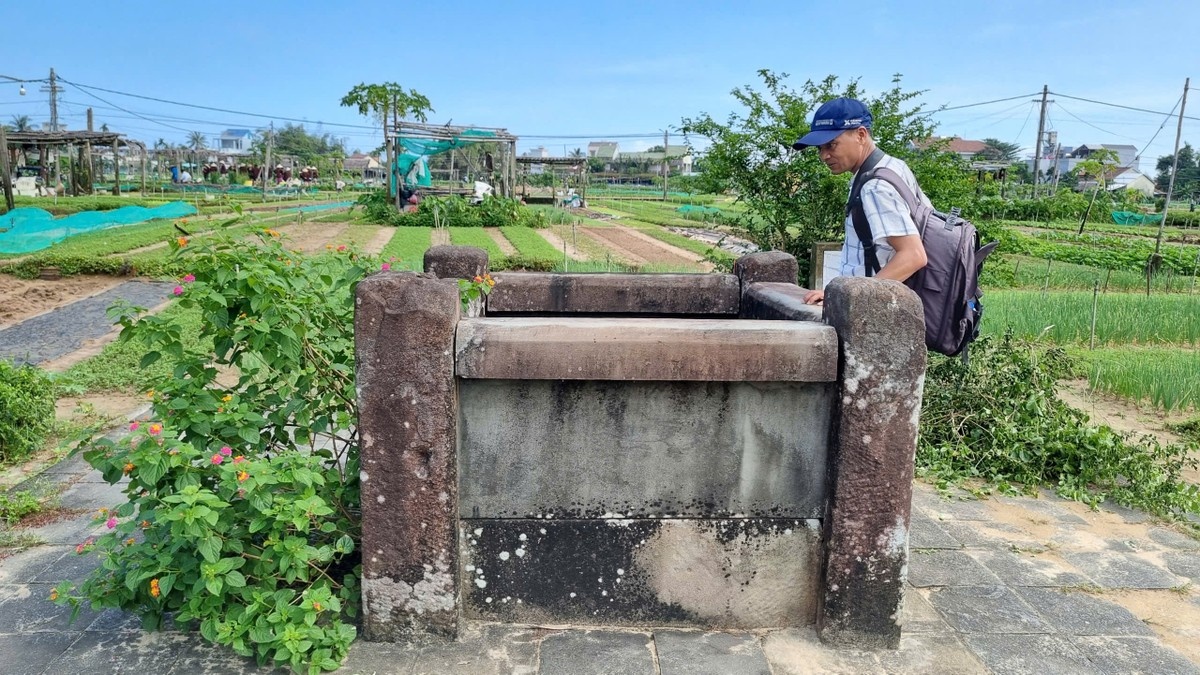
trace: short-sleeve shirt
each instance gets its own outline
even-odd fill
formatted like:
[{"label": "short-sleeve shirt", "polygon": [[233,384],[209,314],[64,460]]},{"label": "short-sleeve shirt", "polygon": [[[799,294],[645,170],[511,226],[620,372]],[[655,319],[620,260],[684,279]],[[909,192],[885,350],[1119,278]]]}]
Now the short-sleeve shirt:
[{"label": "short-sleeve shirt", "polygon": [[[883,180],[871,180],[864,185],[861,192],[864,213],[870,227],[880,268],[886,265],[896,252],[888,243],[888,237],[920,234],[901,195],[892,185]],[[840,272],[844,276],[867,276],[863,248],[854,227],[851,215],[845,218],[845,242],[842,250]],[[875,168],[887,168],[898,174],[923,203],[929,204],[929,200],[920,189],[911,170],[903,160],[885,154]]]}]

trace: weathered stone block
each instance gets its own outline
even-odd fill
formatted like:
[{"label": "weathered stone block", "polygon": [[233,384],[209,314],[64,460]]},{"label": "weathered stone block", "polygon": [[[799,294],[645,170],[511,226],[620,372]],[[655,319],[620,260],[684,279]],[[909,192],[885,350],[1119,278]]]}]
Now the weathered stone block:
[{"label": "weathered stone block", "polygon": [[745,255],[735,261],[733,272],[739,279],[744,292],[750,284],[762,282],[775,282],[786,283],[796,285],[798,277],[798,263],[794,257],[782,251],[767,251]]},{"label": "weathered stone block", "polygon": [[470,279],[484,274],[488,268],[488,256],[486,251],[480,248],[467,246],[439,245],[428,248],[423,257],[423,270],[439,278]]},{"label": "weathered stone block", "polygon": [[807,321],[819,322],[823,320],[824,311],[822,306],[805,304],[803,300],[806,290],[793,284],[780,282],[761,282],[748,285],[743,292],[740,319],[757,319]]},{"label": "weathered stone block", "polygon": [[567,622],[590,624],[665,625],[737,628],[804,625],[813,622],[819,578],[820,544],[816,521],[793,519],[635,519],[555,520],[539,519],[469,520],[461,520],[462,582],[464,613],[472,618],[528,623]]},{"label": "weathered stone block", "polygon": [[722,319],[667,319],[524,317],[466,319],[460,323],[456,343],[458,375],[463,378],[676,381],[829,382],[836,378],[837,337],[833,329],[813,323]]},{"label": "weathered stone block", "polygon": [[898,282],[840,276],[829,283],[825,297],[826,321],[836,329],[841,345],[839,405],[835,413],[829,508],[825,522],[827,542],[823,604],[818,616],[818,630],[823,640],[833,644],[896,648],[900,637],[899,612],[908,556],[908,533],[914,460],[926,360],[922,304],[912,291]]},{"label": "weathered stone block", "polygon": [[393,641],[429,634],[452,637],[456,629],[456,549],[457,479],[455,458],[458,416],[453,357],[454,332],[459,318],[460,304],[456,281],[408,273],[380,273],[366,278],[357,287],[355,322],[363,517],[363,627],[367,639]]},{"label": "weathered stone block", "polygon": [[737,276],[715,274],[561,274],[512,272],[494,274],[496,284],[488,298],[488,313],[549,313],[569,315],[608,314],[644,314],[702,316],[736,316],[738,312],[740,288]]},{"label": "weathered stone block", "polygon": [[467,518],[588,517],[617,514],[623,517],[730,517],[734,516],[820,518],[824,508],[831,384],[555,381],[547,380],[461,380],[459,384],[461,420],[459,426],[460,515]]}]

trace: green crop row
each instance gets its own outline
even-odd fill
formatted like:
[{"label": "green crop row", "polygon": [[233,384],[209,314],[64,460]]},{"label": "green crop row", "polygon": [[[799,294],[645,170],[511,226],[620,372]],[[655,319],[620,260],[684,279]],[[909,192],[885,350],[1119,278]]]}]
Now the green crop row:
[{"label": "green crop row", "polygon": [[489,259],[498,259],[505,255],[495,240],[484,229],[476,227],[449,227],[451,243],[455,245],[472,246],[484,249],[488,253]]},{"label": "green crop row", "polygon": [[[1096,310],[1096,345],[1133,344],[1154,344],[1195,345],[1200,343],[1200,295],[1146,295],[1127,293],[1099,294]],[[982,331],[989,334],[1001,335],[1010,329],[1019,338],[1035,338],[1043,335],[1058,344],[1090,344],[1093,294],[1089,292],[1058,292],[1016,291],[989,291],[983,299],[984,311]]]},{"label": "green crop row", "polygon": [[431,228],[409,227],[411,228],[397,228],[393,236],[381,251],[379,255],[382,260],[388,262],[393,270],[408,270],[419,271],[423,270],[423,257],[425,252],[431,245]]},{"label": "green crop row", "polygon": [[1108,349],[1099,349],[1086,354],[1089,382],[1094,389],[1150,404],[1167,411],[1177,410],[1200,409],[1200,351],[1189,349],[1120,347]]},{"label": "green crop row", "polygon": [[558,250],[536,231],[526,227],[516,226],[506,226],[499,229],[505,237],[517,250],[520,255],[535,258],[554,260],[562,258],[563,253]]}]

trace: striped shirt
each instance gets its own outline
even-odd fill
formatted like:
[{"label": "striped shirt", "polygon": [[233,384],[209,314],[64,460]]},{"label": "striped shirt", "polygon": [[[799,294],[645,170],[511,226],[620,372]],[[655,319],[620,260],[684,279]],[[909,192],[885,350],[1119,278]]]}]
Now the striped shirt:
[{"label": "striped shirt", "polygon": [[[863,208],[876,248],[876,255],[881,269],[894,256],[895,251],[887,242],[888,237],[920,234],[900,193],[890,184],[883,180],[871,180],[864,185],[861,191]],[[843,276],[866,276],[866,268],[863,248],[854,227],[851,215],[845,217],[845,242],[842,250],[840,271]],[[885,154],[875,168],[887,168],[899,174],[922,202],[928,204],[929,200],[921,190],[911,170],[903,160]]]}]

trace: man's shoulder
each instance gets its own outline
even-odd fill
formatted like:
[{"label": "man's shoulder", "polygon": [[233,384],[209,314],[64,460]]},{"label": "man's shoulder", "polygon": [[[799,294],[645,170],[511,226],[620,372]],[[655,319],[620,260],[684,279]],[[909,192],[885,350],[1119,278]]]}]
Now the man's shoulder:
[{"label": "man's shoulder", "polygon": [[[916,189],[917,183],[913,172],[904,160],[885,154],[875,166],[872,173],[877,174],[879,169],[886,169],[897,174],[912,189]],[[863,191],[894,191],[895,189],[887,180],[869,180],[863,184]]]}]

